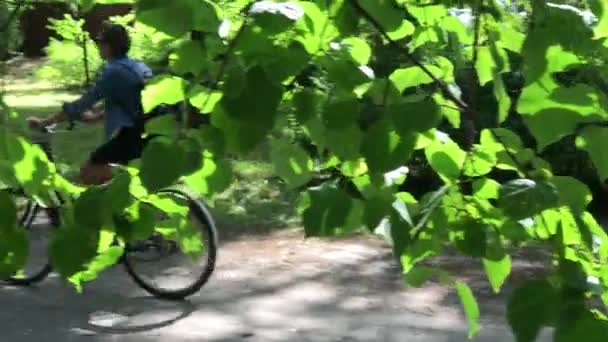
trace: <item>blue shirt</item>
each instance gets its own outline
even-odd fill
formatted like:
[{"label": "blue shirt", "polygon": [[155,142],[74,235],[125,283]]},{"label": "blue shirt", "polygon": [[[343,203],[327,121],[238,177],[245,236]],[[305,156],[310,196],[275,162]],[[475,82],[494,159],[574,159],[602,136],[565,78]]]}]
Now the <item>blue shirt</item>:
[{"label": "blue shirt", "polygon": [[71,121],[81,119],[81,114],[90,109],[98,102],[103,99],[105,103],[105,133],[107,141],[122,127],[134,127],[136,118],[141,114],[141,90],[146,79],[152,76],[151,70],[143,63],[124,56],[113,59],[104,65],[100,74],[94,85],[89,88],[82,97],[73,102],[63,104],[63,111]]}]

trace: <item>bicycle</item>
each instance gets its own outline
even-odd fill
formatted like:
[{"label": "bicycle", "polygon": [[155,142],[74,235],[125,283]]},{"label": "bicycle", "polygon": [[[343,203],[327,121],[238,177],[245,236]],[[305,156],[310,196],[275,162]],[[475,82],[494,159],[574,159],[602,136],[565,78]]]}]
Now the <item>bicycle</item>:
[{"label": "bicycle", "polygon": [[[188,220],[189,227],[200,227],[200,232],[195,233],[199,238],[204,249],[203,258],[204,265],[197,265],[196,276],[192,282],[171,289],[159,286],[154,280],[150,281],[136,265],[140,261],[146,264],[153,264],[152,271],[156,271],[158,265],[162,262],[175,260],[180,246],[179,241],[172,241],[170,237],[178,237],[156,232],[145,240],[124,242],[124,251],[119,260],[124,266],[130,277],[142,288],[149,293],[161,299],[180,300],[197,292],[209,279],[214,270],[217,255],[218,241],[218,235],[214,219],[205,204],[180,189],[169,188],[157,192],[156,195],[166,197],[188,209],[188,213],[184,215]],[[58,205],[51,207],[43,207],[36,201],[27,197],[22,189],[9,189],[10,193],[16,200],[18,211],[18,218],[20,226],[36,236],[30,238],[30,245],[38,242],[39,234],[37,224],[40,224],[40,214],[46,214],[48,222],[51,228],[56,229],[61,225],[60,207],[64,202],[60,193],[55,193]],[[18,273],[4,280],[10,284],[20,286],[28,286],[44,280],[53,270],[47,253],[41,258],[46,258],[42,267],[36,267],[29,273],[25,269]],[[33,142],[41,147],[51,161],[53,160],[51,137],[55,132],[54,127],[46,127],[42,129],[41,136]],[[173,267],[171,273],[160,273],[169,277],[172,284],[176,282],[176,272],[184,269]],[[166,218],[166,213],[160,216],[156,216],[157,224]],[[116,237],[113,242],[114,246],[120,245],[120,241]],[[143,257],[142,254],[153,252],[153,257]],[[42,227],[42,233],[49,233],[51,229]]]}]

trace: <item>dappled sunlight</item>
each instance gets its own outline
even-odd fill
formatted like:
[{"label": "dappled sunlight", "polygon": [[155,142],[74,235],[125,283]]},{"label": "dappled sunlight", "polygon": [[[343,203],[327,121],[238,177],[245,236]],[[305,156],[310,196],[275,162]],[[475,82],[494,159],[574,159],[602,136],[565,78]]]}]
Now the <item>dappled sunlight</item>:
[{"label": "dappled sunlight", "polygon": [[[332,241],[313,239],[303,240],[301,233],[283,232],[264,237],[224,243],[220,251],[217,269],[210,281],[198,294],[184,302],[167,302],[145,297],[119,266],[102,273],[99,280],[86,284],[84,295],[80,295],[56,278],[47,279],[34,289],[8,288],[0,290],[0,303],[7,305],[19,302],[19,306],[28,312],[28,321],[4,319],[10,312],[0,313],[11,341],[20,341],[24,334],[20,332],[33,321],[39,321],[38,327],[52,324],[52,328],[29,331],[27,339],[37,340],[51,336],[56,340],[87,339],[93,341],[109,341],[119,336],[125,341],[154,341],[202,339],[206,341],[246,340],[257,341],[318,341],[321,335],[323,341],[382,341],[461,342],[465,340],[466,326],[461,309],[453,289],[433,282],[422,289],[406,288],[401,284],[396,265],[388,247],[377,238],[357,237]],[[491,316],[481,322],[483,329],[477,342],[512,342],[512,337],[498,318]],[[48,311],[60,310],[62,315],[48,319]],[[475,275],[480,282],[483,275]]]}]

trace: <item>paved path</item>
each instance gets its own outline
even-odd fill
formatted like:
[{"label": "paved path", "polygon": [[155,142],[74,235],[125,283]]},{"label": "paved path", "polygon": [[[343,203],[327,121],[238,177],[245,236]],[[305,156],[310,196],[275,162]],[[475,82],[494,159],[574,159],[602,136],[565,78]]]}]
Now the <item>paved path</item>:
[{"label": "paved path", "polygon": [[[108,271],[98,280],[89,284],[81,296],[54,276],[35,288],[0,287],[0,319],[1,341],[19,342],[48,341],[176,341],[372,341],[445,342],[466,341],[466,327],[458,301],[452,290],[433,284],[423,289],[405,289],[399,284],[398,272],[388,249],[380,241],[358,238],[332,242],[302,239],[298,233],[283,232],[267,237],[249,237],[222,245],[218,268],[210,282],[199,294],[184,302],[168,302],[155,300],[137,288],[119,265]],[[504,322],[504,299],[481,300],[482,330],[476,341],[489,342],[508,342],[514,341]],[[549,341],[549,334],[545,333],[541,341]],[[482,298],[487,289],[481,288]]]}]

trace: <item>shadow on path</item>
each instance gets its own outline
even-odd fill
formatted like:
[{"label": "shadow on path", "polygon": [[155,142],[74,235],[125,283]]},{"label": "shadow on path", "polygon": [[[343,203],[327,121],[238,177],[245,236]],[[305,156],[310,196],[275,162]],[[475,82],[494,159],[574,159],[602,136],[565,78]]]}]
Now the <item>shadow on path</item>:
[{"label": "shadow on path", "polygon": [[[404,288],[401,284],[398,268],[387,246],[373,239],[355,238],[338,241],[303,240],[299,234],[283,232],[264,239],[225,243],[220,251],[218,268],[210,283],[187,302],[165,302],[148,297],[133,284],[121,267],[114,267],[88,286],[80,296],[56,278],[50,279],[31,289],[7,287],[0,289],[0,328],[3,332],[2,341],[20,342],[41,341],[256,341],[370,341],[455,342],[466,341],[466,324],[458,301],[452,289],[432,283],[422,289]],[[476,342],[509,342],[513,340],[502,317],[492,313],[501,313],[505,303],[501,296],[494,300],[481,302],[482,332]],[[474,271],[463,272],[477,291],[483,291],[484,285]]]}]

